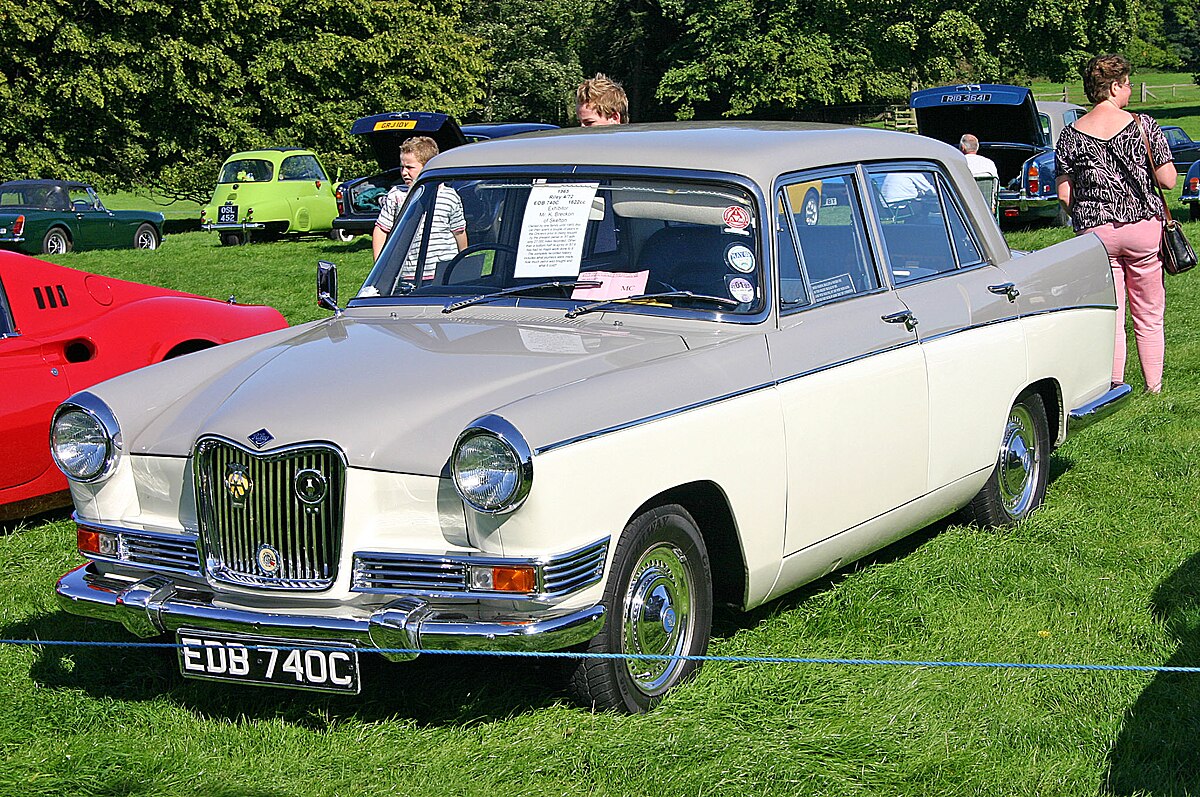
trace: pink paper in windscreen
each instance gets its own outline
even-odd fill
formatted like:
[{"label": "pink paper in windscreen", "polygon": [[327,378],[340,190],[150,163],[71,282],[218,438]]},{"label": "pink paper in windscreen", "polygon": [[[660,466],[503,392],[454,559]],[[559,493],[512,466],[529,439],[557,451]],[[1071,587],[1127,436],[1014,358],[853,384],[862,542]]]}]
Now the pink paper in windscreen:
[{"label": "pink paper in windscreen", "polygon": [[584,271],[579,274],[578,280],[585,282],[601,282],[599,287],[576,287],[572,293],[571,299],[598,300],[613,299],[643,294],[648,280],[648,269],[637,272]]}]

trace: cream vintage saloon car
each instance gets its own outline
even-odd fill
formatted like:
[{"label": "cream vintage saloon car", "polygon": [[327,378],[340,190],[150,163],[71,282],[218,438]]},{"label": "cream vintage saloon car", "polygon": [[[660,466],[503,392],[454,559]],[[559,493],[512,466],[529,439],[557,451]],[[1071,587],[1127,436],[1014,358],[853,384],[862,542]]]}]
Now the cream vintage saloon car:
[{"label": "cream vintage saloon car", "polygon": [[[1110,383],[1115,316],[1114,288],[1101,242],[1087,235],[1028,254],[1010,253],[960,153],[932,139],[894,132],[805,124],[708,123],[558,131],[458,148],[432,160],[409,195],[391,238],[363,287],[340,308],[333,266],[321,264],[317,286],[331,317],[163,363],[95,386],[60,405],[51,431],[54,454],[71,481],[83,564],[58,582],[60,604],[72,613],[121,622],[136,636],[174,635],[183,676],[348,692],[360,689],[359,657],[375,651],[399,661],[428,650],[569,651],[625,655],[575,658],[569,688],[586,706],[645,711],[694,670],[708,646],[713,603],[753,608],[959,509],[983,525],[1019,522],[1043,503],[1051,450],[1073,431],[1119,407],[1130,388]],[[808,224],[788,186],[817,181],[837,202]],[[445,247],[445,220],[460,202],[468,225],[466,249]]]}]

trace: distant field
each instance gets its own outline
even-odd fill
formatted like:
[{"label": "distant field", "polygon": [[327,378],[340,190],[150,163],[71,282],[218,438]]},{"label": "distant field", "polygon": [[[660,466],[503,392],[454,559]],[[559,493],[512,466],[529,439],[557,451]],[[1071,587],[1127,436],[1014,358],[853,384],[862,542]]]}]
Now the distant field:
[{"label": "distant field", "polygon": [[[1161,105],[1181,103],[1200,104],[1200,85],[1194,83],[1192,73],[1135,73],[1131,78],[1134,89],[1130,105],[1136,108],[1143,105]],[[1081,79],[1063,83],[1037,82],[1029,84],[1037,99],[1054,99],[1077,103],[1086,106],[1090,105],[1084,93]],[[1143,86],[1146,94],[1143,101]]]}]

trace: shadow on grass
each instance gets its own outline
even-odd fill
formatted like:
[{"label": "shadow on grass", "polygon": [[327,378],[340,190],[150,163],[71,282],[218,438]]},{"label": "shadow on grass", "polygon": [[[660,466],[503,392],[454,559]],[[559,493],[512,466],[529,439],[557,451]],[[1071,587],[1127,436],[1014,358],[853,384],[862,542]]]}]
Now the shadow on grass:
[{"label": "shadow on grass", "polygon": [[[1109,755],[1109,767],[1106,780],[1107,793],[1118,795],[1200,795],[1200,673],[1158,673],[1126,714],[1116,742]],[[1200,667],[1200,553],[1193,556],[1157,587],[1152,600],[1152,610],[1178,640],[1178,647],[1165,666]]]},{"label": "shadow on grass", "polygon": [[137,639],[116,624],[86,619],[62,611],[0,627],[0,638],[126,643],[131,647],[41,646],[30,669],[30,678],[40,688],[79,690],[94,698],[132,702],[168,700],[193,712],[199,718],[232,721],[275,719],[320,732],[347,721],[367,722],[391,720],[410,721],[420,726],[466,725],[510,717],[558,703],[564,677],[560,660],[540,662],[519,658],[491,658],[436,654],[401,663],[390,662],[377,655],[362,654],[359,661],[362,692],[356,697],[186,679],[180,673],[175,648],[137,647],[138,643],[175,643],[172,635],[146,640]]},{"label": "shadow on grass", "polygon": [[66,521],[71,517],[72,507],[68,505],[37,512],[36,514],[0,521],[0,537],[17,533],[23,530],[51,523]]}]

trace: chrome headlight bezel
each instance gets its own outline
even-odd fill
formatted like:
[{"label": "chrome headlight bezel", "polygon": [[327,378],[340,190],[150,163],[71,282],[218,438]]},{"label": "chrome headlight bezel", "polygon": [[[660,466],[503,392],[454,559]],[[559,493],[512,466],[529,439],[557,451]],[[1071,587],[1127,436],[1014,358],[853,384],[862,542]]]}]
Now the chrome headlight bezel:
[{"label": "chrome headlight bezel", "polygon": [[[87,484],[99,482],[110,476],[115,468],[122,448],[121,431],[114,414],[106,404],[93,394],[85,392],[71,397],[56,409],[51,421],[49,438],[51,455],[57,467],[72,481]],[[60,421],[76,413],[89,423],[93,424],[97,434],[101,457],[99,464],[85,470],[71,469],[60,454]]]},{"label": "chrome headlight bezel", "polygon": [[[515,510],[524,502],[530,492],[533,476],[532,451],[525,439],[513,425],[499,416],[489,415],[473,421],[457,438],[450,460],[450,472],[456,492],[475,511],[490,515],[506,514]],[[472,463],[464,461],[467,457],[478,457],[480,446],[491,447],[494,457],[508,462],[498,462],[499,467],[478,466],[467,468]],[[480,469],[492,472],[493,477],[481,479],[478,473]]]}]

